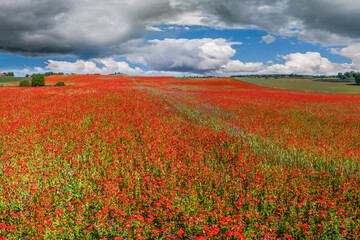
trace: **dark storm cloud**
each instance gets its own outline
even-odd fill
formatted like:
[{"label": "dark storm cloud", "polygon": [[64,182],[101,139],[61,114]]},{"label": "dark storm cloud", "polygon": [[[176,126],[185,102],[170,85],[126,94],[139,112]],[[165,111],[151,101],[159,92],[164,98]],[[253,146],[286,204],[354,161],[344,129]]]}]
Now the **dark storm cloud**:
[{"label": "dark storm cloud", "polygon": [[[205,12],[213,15],[217,17],[219,21],[224,23],[228,26],[235,26],[240,25],[251,26],[266,30],[279,35],[296,36],[304,40],[318,42],[329,45],[344,45],[360,38],[360,2],[349,0],[240,0],[217,1],[213,0],[204,0],[202,6],[198,6],[200,10],[202,7]],[[297,28],[300,31],[292,31]]]},{"label": "dark storm cloud", "polygon": [[295,18],[300,20],[306,29],[325,31],[342,36],[354,38],[360,38],[360,16],[359,12],[360,8],[360,2],[351,0],[334,0],[330,1],[320,0],[297,0],[295,1],[290,1],[287,10],[289,14]]},{"label": "dark storm cloud", "polygon": [[131,53],[146,44],[143,38],[146,29],[155,24],[161,24],[172,23],[189,25],[193,24],[224,28],[233,27],[256,27],[279,35],[296,36],[302,39],[332,45],[346,44],[360,40],[360,4],[352,0],[227,0],[123,0],[79,0],[75,1],[67,0],[1,0],[0,5],[0,51],[24,55],[37,56],[76,55],[84,58],[101,57]]},{"label": "dark storm cloud", "polygon": [[161,1],[152,0],[147,2],[122,0],[107,0],[103,1],[87,0],[79,0],[75,1],[65,0],[61,1],[53,0],[3,0],[0,4],[0,49],[3,52],[16,53],[23,55],[35,56],[68,55],[77,55],[83,57],[100,57],[129,52],[135,47],[140,46],[145,43],[142,40],[145,30],[151,19],[161,19],[166,18],[170,11],[169,4],[165,4]]},{"label": "dark storm cloud", "polygon": [[53,52],[65,54],[70,51],[70,47],[65,45],[52,30],[57,26],[59,20],[65,11],[69,11],[68,6],[65,1],[36,0],[34,1],[11,1],[5,0],[0,3],[0,49],[7,52],[24,54],[25,55],[40,55],[43,53],[47,54]]}]

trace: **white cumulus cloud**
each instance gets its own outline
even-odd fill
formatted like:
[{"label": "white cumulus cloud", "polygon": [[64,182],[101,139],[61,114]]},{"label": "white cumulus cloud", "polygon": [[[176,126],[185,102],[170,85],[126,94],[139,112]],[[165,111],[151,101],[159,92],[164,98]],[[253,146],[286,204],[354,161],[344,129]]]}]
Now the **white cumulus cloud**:
[{"label": "white cumulus cloud", "polygon": [[173,71],[186,72],[201,73],[215,71],[219,70],[220,67],[228,63],[231,57],[233,57],[236,52],[232,47],[234,44],[243,44],[239,42],[229,42],[225,39],[220,38],[216,39],[205,38],[203,39],[175,39],[153,40],[149,41],[149,45],[135,53],[127,55],[127,60],[131,62],[143,64],[150,67],[154,70],[159,71]]},{"label": "white cumulus cloud", "polygon": [[121,61],[116,61],[112,58],[107,58],[103,59],[94,59],[86,61],[82,60],[79,60],[75,62],[59,61],[49,60],[46,69],[54,71],[61,71],[81,73],[98,73],[107,74],[117,72],[132,74],[139,74],[143,73],[143,70],[137,67],[135,68],[131,68],[128,63]]},{"label": "white cumulus cloud", "polygon": [[[150,46],[143,50],[141,54],[127,57],[131,62],[144,64],[153,70],[145,71],[138,67],[132,68],[127,62],[121,61],[117,61],[112,58],[99,58],[87,60],[78,60],[73,62],[48,60],[46,70],[82,73],[100,73],[105,74],[119,72],[136,75],[170,75],[177,76],[197,74],[202,75],[210,74],[213,75],[227,75],[253,73],[288,73],[311,74],[335,74],[339,72],[349,71],[358,69],[360,65],[354,63],[350,64],[345,63],[341,64],[332,62],[328,59],[321,56],[319,52],[294,53],[279,57],[286,61],[282,64],[276,64],[270,60],[266,66],[261,62],[243,62],[231,59],[235,52],[230,43],[221,38],[216,41],[210,41],[210,39],[198,39],[194,40],[178,39],[167,39],[163,40],[156,40],[155,44],[160,44],[163,46]],[[153,48],[162,50],[156,52],[152,52]],[[174,47],[174,44],[183,46],[182,48]],[[160,61],[151,61],[158,58]],[[42,68],[34,68],[39,71]]]},{"label": "white cumulus cloud", "polygon": [[332,62],[328,59],[323,57],[317,52],[309,52],[305,53],[292,53],[281,57],[285,60],[285,64],[274,64],[268,67],[264,70],[265,72],[278,73],[291,73],[314,74],[332,74],[336,73],[340,71],[345,71],[353,69],[355,66],[351,64],[345,64],[347,63],[341,64]]},{"label": "white cumulus cloud", "polygon": [[332,48],[331,51],[334,54],[338,54],[345,57],[349,58],[354,62],[352,63],[360,65],[360,43],[355,43],[343,48],[339,49]]},{"label": "white cumulus cloud", "polygon": [[262,41],[268,44],[275,42],[276,38],[273,36],[269,34],[267,35],[262,37]]},{"label": "white cumulus cloud", "polygon": [[258,72],[264,70],[264,64],[260,62],[250,62],[244,63],[238,60],[231,60],[226,64],[222,66],[218,73],[224,74],[229,73],[241,73]]}]

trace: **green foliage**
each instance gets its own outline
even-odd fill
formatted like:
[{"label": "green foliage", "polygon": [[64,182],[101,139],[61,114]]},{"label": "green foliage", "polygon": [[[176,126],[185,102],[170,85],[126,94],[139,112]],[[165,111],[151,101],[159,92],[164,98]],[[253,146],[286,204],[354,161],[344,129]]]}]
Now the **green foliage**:
[{"label": "green foliage", "polygon": [[44,75],[46,76],[59,75],[64,75],[64,73],[60,72],[59,73],[53,72],[45,72]]},{"label": "green foliage", "polygon": [[33,74],[32,77],[31,84],[33,87],[44,86],[45,86],[45,76],[41,74]]},{"label": "green foliage", "polygon": [[23,80],[29,80],[29,78],[21,77],[0,77],[0,83],[10,83],[14,82],[15,84],[15,81],[17,85],[18,83],[19,82]]},{"label": "green foliage", "polygon": [[355,79],[356,84],[360,85],[360,73],[358,72],[351,71],[349,72],[345,72],[344,74],[340,73],[338,73],[337,77],[341,79]]},{"label": "green foliage", "polygon": [[360,85],[360,73],[356,73],[355,76],[355,80],[356,84]]},{"label": "green foliage", "polygon": [[21,82],[20,80],[19,87],[31,87],[31,84],[29,80],[22,80]]},{"label": "green foliage", "polygon": [[4,72],[3,74],[8,77],[14,77],[14,72],[7,72],[9,73]]},{"label": "green foliage", "polygon": [[66,86],[64,82],[62,81],[60,81],[56,83],[55,86]]},{"label": "green foliage", "polygon": [[356,74],[354,71],[349,71],[351,72],[345,72],[344,74],[342,73],[338,73],[337,77],[341,79],[354,79]]},{"label": "green foliage", "polygon": [[[232,75],[231,78],[247,77],[264,78],[277,78],[275,79],[282,78],[298,78],[311,79],[309,78],[315,79],[319,79],[334,78],[338,76],[336,75],[306,75],[293,73],[291,74],[254,74],[236,75]],[[205,76],[201,77],[197,76],[191,76],[189,77],[185,77],[186,79],[191,78],[212,78],[215,76]]]}]

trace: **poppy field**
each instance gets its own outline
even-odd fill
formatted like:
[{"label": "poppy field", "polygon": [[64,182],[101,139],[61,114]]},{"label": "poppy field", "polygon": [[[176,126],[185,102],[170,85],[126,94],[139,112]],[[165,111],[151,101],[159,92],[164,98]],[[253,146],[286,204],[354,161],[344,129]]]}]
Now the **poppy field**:
[{"label": "poppy field", "polygon": [[360,95],[314,93],[272,89],[224,78],[196,79],[178,79],[170,77],[142,77],[86,75],[47,76],[46,84],[64,81],[68,87],[16,88],[0,88],[0,239],[261,239],[358,239],[360,235],[360,137]]}]

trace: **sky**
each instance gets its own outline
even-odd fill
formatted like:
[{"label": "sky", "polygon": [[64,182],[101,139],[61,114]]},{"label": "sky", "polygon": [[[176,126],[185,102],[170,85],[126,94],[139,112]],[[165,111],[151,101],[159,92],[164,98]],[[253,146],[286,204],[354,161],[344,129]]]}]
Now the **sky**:
[{"label": "sky", "polygon": [[332,75],[340,72],[360,70],[360,1],[349,0],[155,0],[20,0],[0,0],[0,72],[14,72],[18,76],[40,72],[91,73],[108,74],[118,72],[134,75],[207,76],[224,76],[250,74],[292,73],[316,75]]}]

